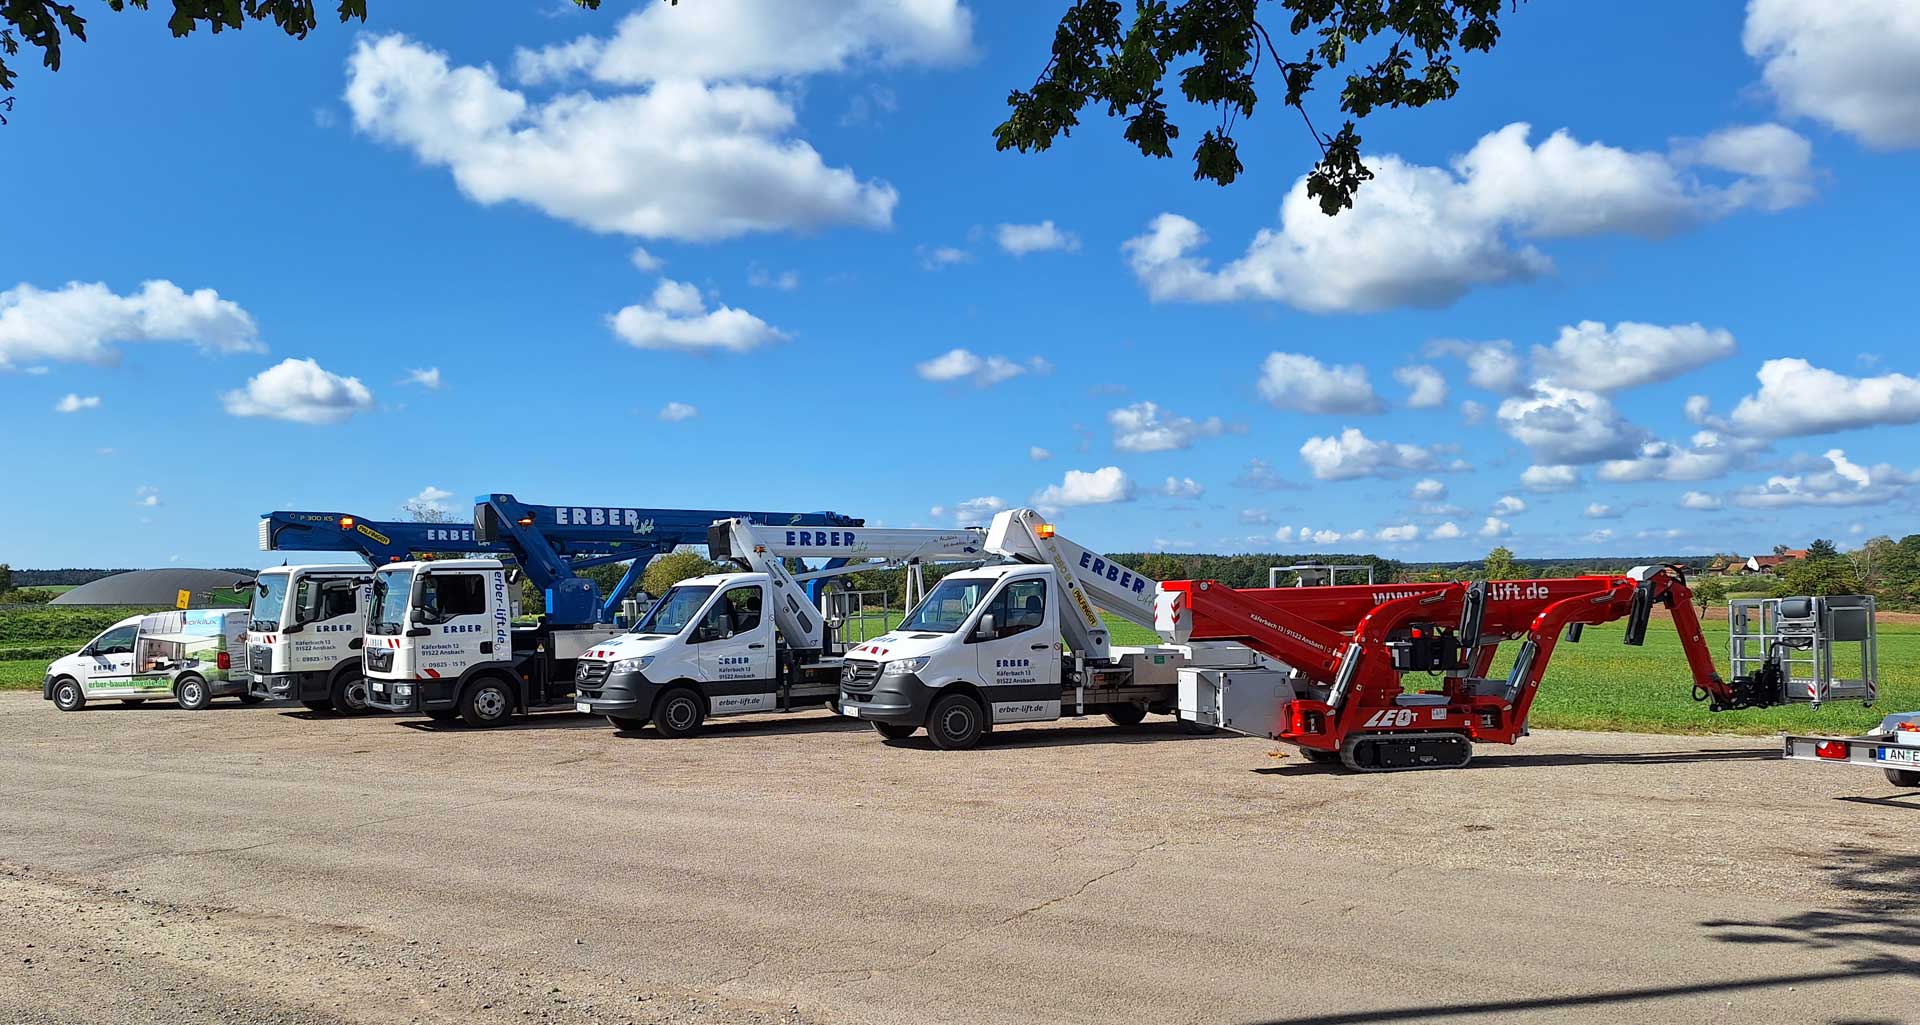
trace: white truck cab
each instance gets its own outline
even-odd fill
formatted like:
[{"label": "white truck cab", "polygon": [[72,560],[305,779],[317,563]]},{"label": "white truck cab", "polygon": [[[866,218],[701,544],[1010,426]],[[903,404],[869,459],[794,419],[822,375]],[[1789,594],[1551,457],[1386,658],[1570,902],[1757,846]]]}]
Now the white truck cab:
[{"label": "white truck cab", "polygon": [[987,551],[1012,561],[954,573],[942,578],[897,629],[848,651],[839,700],[840,712],[869,721],[887,740],[904,740],[924,726],[934,746],[944,749],[970,749],[995,725],[1054,720],[1066,715],[1104,714],[1118,725],[1138,724],[1148,712],[1177,713],[1178,669],[1195,658],[1194,646],[1113,647],[1099,608],[1150,628],[1157,583],[1056,534],[1036,510],[1018,509],[998,513],[988,531]]},{"label": "white truck cab", "polygon": [[371,571],[364,565],[279,566],[260,571],[254,583],[247,649],[247,666],[251,675],[248,692],[260,699],[295,699],[311,710],[358,714],[368,711],[360,645],[371,592]]},{"label": "white truck cab", "polygon": [[[890,563],[908,563],[910,581],[917,581],[919,565],[928,561],[970,561],[983,557],[984,534],[977,529],[945,530],[902,528],[814,529],[760,525],[737,519],[717,522],[709,533],[709,550],[717,558],[739,560],[749,571],[702,576],[681,581],[658,599],[646,617],[627,632],[587,651],[576,664],[576,709],[605,716],[618,728],[634,731],[650,721],[661,734],[677,738],[697,732],[707,717],[833,704],[844,665],[834,623],[808,600],[802,582]],[[826,558],[848,564],[794,574],[784,565],[787,558]]]},{"label": "white truck cab", "polygon": [[80,650],[50,663],[43,682],[43,697],[62,711],[77,711],[93,700],[116,699],[129,704],[171,699],[188,710],[204,709],[214,697],[234,695],[251,704],[257,700],[247,693],[248,677],[243,655],[249,612],[237,610],[186,610],[127,617],[102,632]]},{"label": "white truck cab", "polygon": [[375,571],[367,607],[363,660],[370,707],[396,712],[421,712],[441,721],[458,717],[475,726],[501,725],[517,713],[572,706],[573,662],[584,650],[619,633],[615,625],[598,625],[576,628],[514,627],[518,590],[505,564],[496,559],[451,559],[391,563]]}]

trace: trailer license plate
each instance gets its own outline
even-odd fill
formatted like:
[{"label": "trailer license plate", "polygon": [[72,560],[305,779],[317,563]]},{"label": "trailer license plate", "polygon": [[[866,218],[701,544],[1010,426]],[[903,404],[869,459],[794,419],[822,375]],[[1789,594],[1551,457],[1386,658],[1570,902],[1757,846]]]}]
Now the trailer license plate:
[{"label": "trailer license plate", "polygon": [[577,712],[586,713],[592,713],[593,709],[591,704],[587,702],[576,702],[575,708]]},{"label": "trailer license plate", "polygon": [[1877,752],[1878,761],[1920,765],[1920,748],[1892,747],[1878,747]]}]

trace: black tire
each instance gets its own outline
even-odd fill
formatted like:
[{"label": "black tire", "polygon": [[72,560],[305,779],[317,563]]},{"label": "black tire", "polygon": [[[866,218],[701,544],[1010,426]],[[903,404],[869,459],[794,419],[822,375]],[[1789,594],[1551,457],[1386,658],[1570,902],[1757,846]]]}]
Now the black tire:
[{"label": "black tire", "polygon": [[460,718],[469,725],[476,727],[492,727],[501,725],[512,719],[514,702],[512,693],[505,681],[495,677],[486,677],[472,683],[463,695],[459,704]]},{"label": "black tire", "polygon": [[1339,752],[1314,749],[1302,748],[1301,753],[1306,760],[1314,764],[1327,765],[1341,765],[1341,756]]},{"label": "black tire", "polygon": [[461,717],[458,710],[430,710],[426,714],[431,721],[438,723],[451,723],[456,721]]},{"label": "black tire", "polygon": [[1889,782],[1896,786],[1912,788],[1920,787],[1920,770],[1911,770],[1888,768],[1883,771]]},{"label": "black tire", "polygon": [[912,737],[917,731],[919,727],[909,724],[896,724],[873,721],[870,724],[877,733],[887,741],[901,741]]},{"label": "black tire", "polygon": [[928,715],[927,729],[930,740],[935,747],[942,750],[966,750],[976,746],[986,731],[985,713],[979,702],[969,695],[962,693],[947,694],[935,701]]},{"label": "black tire", "polygon": [[663,736],[677,738],[690,736],[698,732],[703,724],[706,711],[705,703],[697,691],[685,686],[677,686],[669,689],[657,699],[651,719],[656,730]]},{"label": "black tire", "polygon": [[1122,726],[1132,726],[1137,725],[1144,721],[1147,711],[1143,705],[1132,705],[1114,706],[1108,709],[1105,714],[1114,724]]},{"label": "black tire", "polygon": [[263,703],[268,699],[264,696],[250,693],[244,693],[238,696],[240,701],[244,705],[257,705]]},{"label": "black tire", "polygon": [[321,700],[304,700],[300,703],[309,710],[318,713],[329,713],[333,711],[333,706],[330,700],[323,699]]},{"label": "black tire", "polygon": [[65,712],[76,711],[84,708],[87,702],[82,688],[76,680],[66,677],[60,677],[53,682],[53,703],[58,710]]},{"label": "black tire", "polygon": [[333,710],[344,715],[362,715],[369,712],[367,683],[363,675],[356,671],[349,670],[337,673],[332,682],[329,703]]},{"label": "black tire", "polygon": [[126,706],[139,706],[144,704],[147,699],[141,698],[133,698],[129,699],[121,699],[121,703]]},{"label": "black tire", "polygon": [[212,695],[211,688],[203,678],[193,674],[186,674],[179,678],[174,685],[175,700],[180,708],[191,711],[203,710],[211,705]]},{"label": "black tire", "polygon": [[623,732],[634,732],[643,729],[647,722],[647,719],[624,716],[609,715],[605,716],[606,720],[617,730]]}]

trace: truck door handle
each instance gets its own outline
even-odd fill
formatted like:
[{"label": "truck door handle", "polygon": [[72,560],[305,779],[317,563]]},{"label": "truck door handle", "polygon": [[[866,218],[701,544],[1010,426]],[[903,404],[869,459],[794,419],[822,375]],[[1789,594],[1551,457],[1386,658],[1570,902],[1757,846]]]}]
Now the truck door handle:
[{"label": "truck door handle", "polygon": [[764,643],[752,643],[748,645],[748,649],[764,649]]},{"label": "truck door handle", "polygon": [[1052,646],[1047,644],[1035,644],[1030,646],[1030,650],[1045,650]]}]

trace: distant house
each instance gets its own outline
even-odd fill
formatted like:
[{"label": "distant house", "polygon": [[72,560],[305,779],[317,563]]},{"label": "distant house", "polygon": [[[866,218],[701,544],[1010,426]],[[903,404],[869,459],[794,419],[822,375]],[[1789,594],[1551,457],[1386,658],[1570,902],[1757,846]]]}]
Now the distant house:
[{"label": "distant house", "polygon": [[1803,549],[1789,549],[1778,555],[1757,555],[1747,558],[1742,571],[1749,573],[1777,573],[1790,563],[1806,559],[1809,551]]}]

